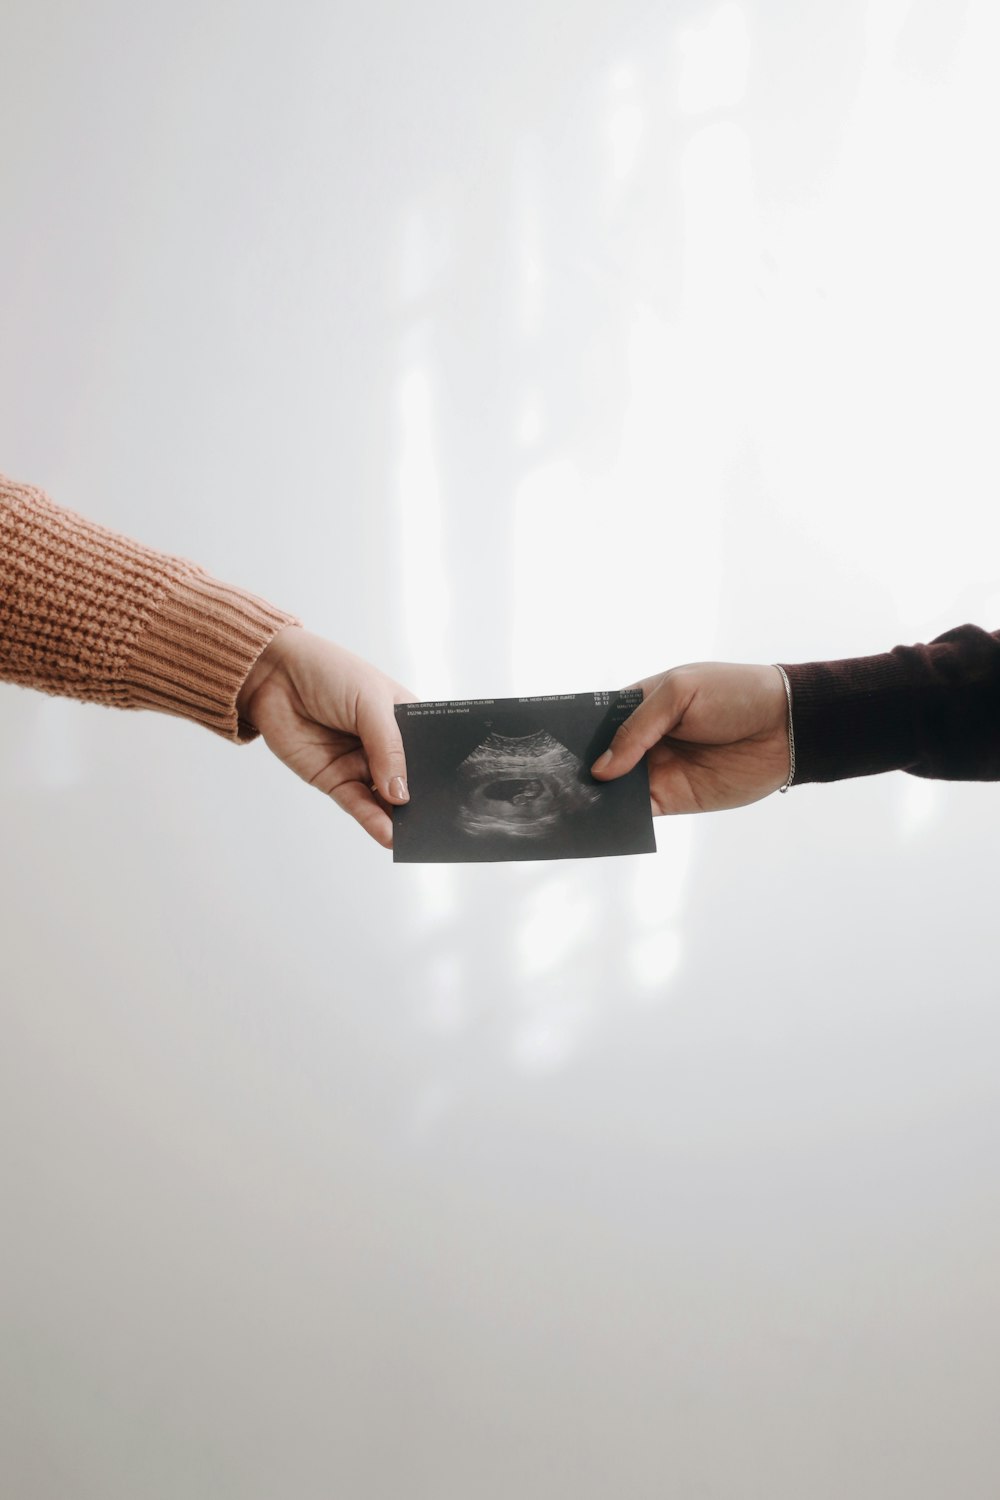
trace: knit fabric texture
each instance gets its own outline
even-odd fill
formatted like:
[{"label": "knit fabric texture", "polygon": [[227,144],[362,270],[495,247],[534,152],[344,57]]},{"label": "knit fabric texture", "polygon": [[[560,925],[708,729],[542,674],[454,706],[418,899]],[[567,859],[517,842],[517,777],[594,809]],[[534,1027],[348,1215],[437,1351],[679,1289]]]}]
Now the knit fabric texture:
[{"label": "knit fabric texture", "polygon": [[216,580],[193,563],[151,549],[58,506],[38,489],[0,476],[0,679],[26,687],[124,709],[152,709],[192,720],[235,742],[251,740],[257,731],[238,720],[236,698],[252,666],[278,630],[299,621],[249,593]]},{"label": "knit fabric texture", "polygon": [[926,645],[900,646],[877,656],[784,666],[791,684],[796,758],[795,784],[831,781],[898,770],[922,777],[952,780],[1000,781],[1000,634],[967,623],[945,633]]}]

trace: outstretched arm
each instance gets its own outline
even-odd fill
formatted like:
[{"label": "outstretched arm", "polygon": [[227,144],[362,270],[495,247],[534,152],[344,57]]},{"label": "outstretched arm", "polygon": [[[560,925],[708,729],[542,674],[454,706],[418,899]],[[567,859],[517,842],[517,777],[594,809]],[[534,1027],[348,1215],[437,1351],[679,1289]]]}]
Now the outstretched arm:
[{"label": "outstretched arm", "polygon": [[730,809],[756,801],[786,784],[789,773],[788,705],[784,684],[776,667],[705,663],[675,668],[641,683],[645,700],[619,728],[608,751],[594,764],[593,773],[598,779],[612,779],[630,770],[646,755],[654,815]]},{"label": "outstretched arm", "polygon": [[352,654],[301,629],[294,617],[242,589],[223,583],[192,563],[146,546],[52,503],[40,490],[0,477],[0,681],[125,709],[148,708],[187,718],[231,740],[247,741],[261,732],[269,746],[301,776],[330,795],[382,844],[392,843],[388,804],[405,800],[405,766],[392,708],[413,695]]},{"label": "outstretched arm", "polygon": [[771,666],[704,663],[675,668],[641,683],[645,699],[618,731],[609,752],[592,767],[595,777],[606,780],[625,773],[647,754],[654,813],[671,813],[718,810],[749,804],[788,784],[794,742],[794,784],[830,781],[900,769],[922,777],[959,780],[1000,780],[1000,636],[968,623],[945,633],[927,645],[901,646],[877,656],[784,666],[791,696],[791,716],[781,669]]}]

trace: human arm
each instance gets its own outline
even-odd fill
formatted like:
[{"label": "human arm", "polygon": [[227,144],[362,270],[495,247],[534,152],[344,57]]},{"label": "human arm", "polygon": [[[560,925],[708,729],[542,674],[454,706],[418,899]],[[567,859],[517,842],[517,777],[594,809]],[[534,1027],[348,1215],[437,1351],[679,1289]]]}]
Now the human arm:
[{"label": "human arm", "polygon": [[[52,693],[126,709],[148,708],[187,718],[237,743],[253,739],[260,730],[273,750],[277,742],[295,758],[294,770],[310,761],[302,746],[303,724],[292,727],[293,714],[281,712],[283,682],[295,690],[316,749],[325,732],[330,762],[306,778],[329,792],[382,844],[392,841],[388,816],[369,786],[366,749],[371,751],[375,771],[390,764],[386,714],[408,693],[351,654],[297,628],[296,618],[241,589],[219,581],[192,563],[145,546],[54,504],[41,490],[0,477],[0,680]],[[291,649],[278,641],[291,634],[300,639]],[[385,782],[386,802],[404,800],[391,794]]]},{"label": "human arm", "polygon": [[678,667],[640,682],[645,700],[617,730],[610,747],[591,769],[598,780],[610,780],[628,772],[646,755],[654,815],[722,810],[749,804],[782,787],[789,775],[788,705],[783,681],[775,667],[718,663],[700,663]]},{"label": "human arm", "polygon": [[[901,770],[924,777],[971,780],[1000,780],[1000,635],[965,624],[924,645],[899,647],[878,656],[784,666],[791,689],[796,785]],[[593,767],[598,780],[625,774],[648,751],[652,803],[655,813],[719,810],[752,803],[786,784],[789,772],[788,703],[780,672],[774,667],[711,663],[679,667],[641,683],[645,700],[618,731],[608,760]]]}]

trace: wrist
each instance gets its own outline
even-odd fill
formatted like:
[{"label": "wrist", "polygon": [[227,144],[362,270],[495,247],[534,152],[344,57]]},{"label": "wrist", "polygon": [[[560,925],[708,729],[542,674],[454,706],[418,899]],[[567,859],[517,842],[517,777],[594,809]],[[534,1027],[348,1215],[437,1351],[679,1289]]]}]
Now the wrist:
[{"label": "wrist", "polygon": [[255,728],[253,714],[253,699],[262,686],[281,668],[287,650],[289,633],[301,629],[297,624],[287,624],[277,631],[253,664],[237,696],[236,702],[239,719]]},{"label": "wrist", "polygon": [[784,667],[779,664],[774,664],[776,672],[780,675],[782,690],[781,700],[787,738],[788,772],[784,784],[778,788],[780,792],[785,793],[790,789],[795,779],[796,767],[795,742],[793,718],[793,701],[791,683]]}]

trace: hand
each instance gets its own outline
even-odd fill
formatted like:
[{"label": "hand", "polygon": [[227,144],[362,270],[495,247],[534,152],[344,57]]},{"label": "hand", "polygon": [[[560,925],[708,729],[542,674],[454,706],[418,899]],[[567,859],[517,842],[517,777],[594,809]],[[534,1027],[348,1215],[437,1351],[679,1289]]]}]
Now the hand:
[{"label": "hand", "polygon": [[609,749],[591,768],[596,779],[611,780],[631,770],[647,752],[652,809],[655,815],[721,810],[747,805],[784,786],[789,774],[788,703],[782,676],[774,666],[704,663],[679,667],[641,682],[645,700],[618,729]]},{"label": "hand", "polygon": [[414,701],[414,695],[350,652],[299,627],[288,626],[278,632],[252,669],[236,701],[240,719],[258,729],[270,750],[304,780],[335,800],[384,848],[392,846],[391,806],[408,802],[404,753],[393,710],[394,704]]}]

